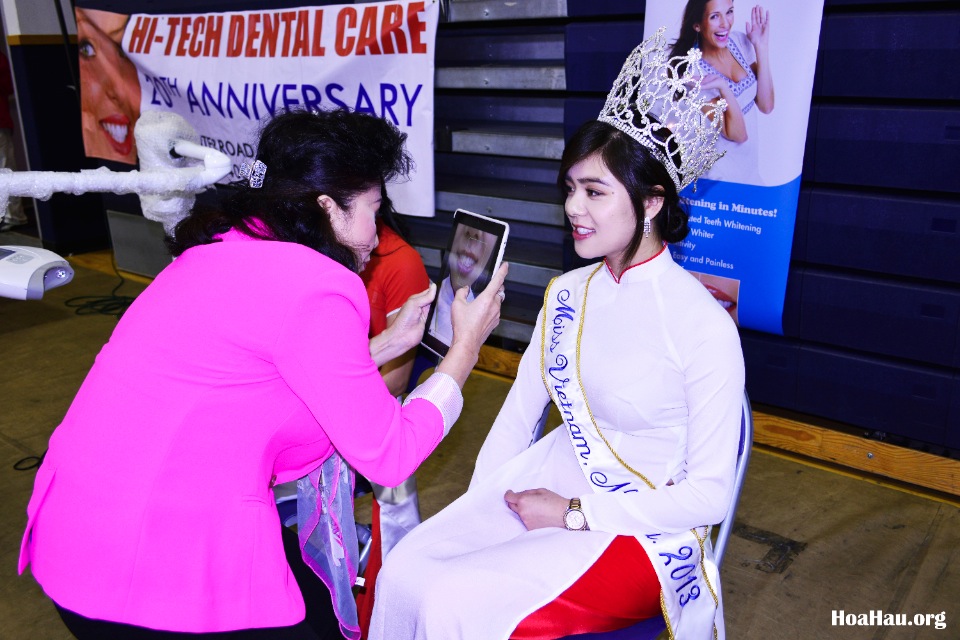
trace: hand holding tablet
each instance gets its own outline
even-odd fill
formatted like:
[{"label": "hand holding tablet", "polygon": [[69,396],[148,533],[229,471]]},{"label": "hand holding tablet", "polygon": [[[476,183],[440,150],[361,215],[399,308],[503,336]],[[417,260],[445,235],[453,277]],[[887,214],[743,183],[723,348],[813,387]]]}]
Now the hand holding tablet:
[{"label": "hand holding tablet", "polygon": [[423,343],[427,348],[441,356],[445,356],[453,340],[453,322],[452,313],[454,299],[460,289],[465,289],[464,298],[468,303],[484,290],[501,263],[509,231],[507,223],[460,209],[455,212],[453,225],[437,282],[438,292],[429,312]]}]

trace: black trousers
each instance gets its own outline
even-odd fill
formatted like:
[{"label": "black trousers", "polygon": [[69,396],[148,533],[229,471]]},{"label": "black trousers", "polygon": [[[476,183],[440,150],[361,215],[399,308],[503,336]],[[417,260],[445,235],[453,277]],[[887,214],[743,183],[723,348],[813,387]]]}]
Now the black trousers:
[{"label": "black trousers", "polygon": [[306,604],[306,619],[294,626],[237,630],[228,632],[194,633],[163,631],[132,625],[87,618],[55,604],[57,610],[68,629],[78,640],[311,640],[342,640],[338,622],[333,610],[329,591],[314,573],[302,560],[296,533],[286,527],[282,527],[284,550]]}]

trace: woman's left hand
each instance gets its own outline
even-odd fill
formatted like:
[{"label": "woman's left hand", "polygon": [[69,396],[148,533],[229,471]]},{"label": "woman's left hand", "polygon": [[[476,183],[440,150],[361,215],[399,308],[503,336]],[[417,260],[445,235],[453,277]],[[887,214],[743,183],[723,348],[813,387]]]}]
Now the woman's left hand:
[{"label": "woman's left hand", "polygon": [[509,508],[519,516],[525,527],[529,530],[550,527],[564,527],[563,516],[569,506],[570,500],[546,489],[541,488],[516,492],[509,490],[505,493],[504,499]]},{"label": "woman's left hand", "polygon": [[767,47],[769,40],[770,27],[768,10],[764,10],[762,6],[757,5],[752,8],[750,21],[746,25],[746,35],[751,44],[756,48],[763,49]]},{"label": "woman's left hand", "polygon": [[387,329],[370,341],[370,351],[373,359],[378,367],[405,353],[417,345],[422,339],[430,306],[436,294],[436,285],[432,283],[425,291],[413,295],[405,302],[397,313],[396,317]]}]

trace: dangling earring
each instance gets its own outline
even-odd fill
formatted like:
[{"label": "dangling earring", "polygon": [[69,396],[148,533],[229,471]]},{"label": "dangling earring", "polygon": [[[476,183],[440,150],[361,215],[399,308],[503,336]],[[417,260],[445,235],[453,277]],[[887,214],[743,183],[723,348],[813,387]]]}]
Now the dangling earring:
[{"label": "dangling earring", "polygon": [[651,223],[649,218],[645,218],[643,224],[643,235],[645,238],[649,238],[651,234]]},{"label": "dangling earring", "polygon": [[696,34],[695,39],[694,48],[699,49],[700,47],[699,41],[699,37],[700,31],[696,29]]}]

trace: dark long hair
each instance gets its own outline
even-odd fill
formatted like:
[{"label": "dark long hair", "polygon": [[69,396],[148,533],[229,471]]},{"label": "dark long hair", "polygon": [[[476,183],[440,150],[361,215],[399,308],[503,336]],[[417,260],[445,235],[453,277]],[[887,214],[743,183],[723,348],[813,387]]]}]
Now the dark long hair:
[{"label": "dark long hair", "polygon": [[395,177],[408,175],[413,162],[404,148],[405,134],[386,121],[371,115],[338,109],[327,111],[293,111],[279,114],[267,123],[261,133],[256,155],[267,167],[262,188],[252,188],[246,180],[234,183],[235,190],[216,207],[198,206],[176,226],[173,238],[168,238],[168,246],[175,256],[194,246],[216,242],[216,236],[234,228],[254,238],[298,243],[307,246],[356,271],[358,266],[353,250],[339,242],[327,214],[317,201],[320,195],[326,194],[342,209],[347,210],[358,195]]},{"label": "dark long hair", "polygon": [[664,166],[652,153],[631,137],[609,124],[595,120],[584,123],[567,144],[561,159],[558,184],[562,192],[566,193],[566,177],[570,169],[576,164],[595,154],[599,154],[605,166],[627,190],[637,221],[636,229],[624,255],[633,257],[641,243],[643,222],[645,218],[645,203],[652,198],[663,198],[662,209],[652,221],[661,240],[669,243],[678,242],[688,235],[688,215],[681,204],[675,184]]},{"label": "dark long hair", "polygon": [[[685,8],[678,38],[673,44],[670,53],[670,57],[685,56],[690,49],[697,46],[698,38],[698,32],[694,30],[694,25],[698,23],[702,22],[707,3],[711,0],[688,0]],[[681,68],[678,71],[682,72],[685,70]]]},{"label": "dark long hair", "polygon": [[[381,204],[378,210],[378,216],[382,225],[388,227],[402,239],[409,244],[408,233],[406,222],[400,217],[400,213],[395,209],[392,199],[389,197],[385,183],[381,184],[382,197]],[[376,253],[379,249],[379,247],[373,251]]]}]

